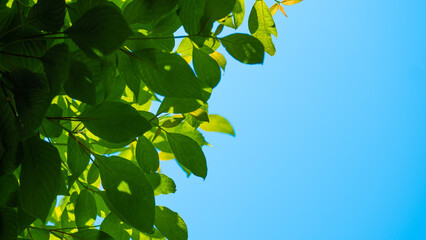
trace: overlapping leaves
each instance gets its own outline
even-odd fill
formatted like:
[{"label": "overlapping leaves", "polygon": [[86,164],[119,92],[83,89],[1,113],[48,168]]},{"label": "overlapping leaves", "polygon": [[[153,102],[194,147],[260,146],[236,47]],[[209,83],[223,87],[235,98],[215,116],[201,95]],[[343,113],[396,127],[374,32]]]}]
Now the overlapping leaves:
[{"label": "overlapping leaves", "polygon": [[[245,11],[245,0],[158,0],[111,0],[58,0],[18,1],[0,2],[0,196],[0,239],[48,239],[52,237],[72,239],[171,239],[182,240],[188,238],[187,226],[178,214],[165,206],[155,206],[155,196],[173,194],[177,189],[174,181],[161,170],[161,161],[175,159],[188,176],[192,174],[205,179],[207,175],[207,161],[202,149],[207,143],[202,132],[219,132],[235,136],[234,128],[223,116],[208,113],[209,99],[224,74],[226,61],[220,45],[237,61],[247,64],[262,64],[265,52],[272,55],[276,52],[270,36],[277,34],[272,16],[277,9],[283,10],[280,4],[293,5],[301,0],[284,0],[269,10],[262,0],[256,1],[248,19],[250,34],[236,33],[222,36],[225,27],[238,28],[243,22]],[[188,36],[174,36],[181,26]],[[99,229],[92,228],[96,218],[103,222]],[[151,108],[152,101],[161,101],[159,108]]]}]

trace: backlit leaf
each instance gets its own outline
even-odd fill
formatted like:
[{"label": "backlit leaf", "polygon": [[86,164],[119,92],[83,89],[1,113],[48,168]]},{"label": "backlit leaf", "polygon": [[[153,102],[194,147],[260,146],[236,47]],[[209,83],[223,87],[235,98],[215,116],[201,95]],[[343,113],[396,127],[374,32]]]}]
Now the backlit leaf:
[{"label": "backlit leaf", "polygon": [[77,198],[75,208],[75,215],[76,225],[79,227],[89,226],[93,224],[95,221],[97,214],[97,210],[95,198],[91,192],[85,189],[84,189],[82,190],[81,190]]},{"label": "backlit leaf", "polygon": [[183,219],[175,212],[171,210],[166,207],[160,206],[156,206],[155,211],[155,225],[158,230],[166,237],[170,240],[184,240],[188,239],[187,227]]},{"label": "backlit leaf", "polygon": [[82,145],[86,144],[84,140],[78,137],[74,137],[69,136],[68,138],[67,147],[67,163],[69,167],[74,178],[77,179],[83,172],[86,169],[89,162],[90,156],[90,154]]},{"label": "backlit leaf", "polygon": [[275,47],[272,41],[271,34],[277,37],[277,32],[275,24],[270,11],[266,4],[263,0],[256,0],[255,4],[254,4],[249,17],[249,29],[251,34],[255,37],[261,41],[267,53],[272,56],[275,54]]},{"label": "backlit leaf", "polygon": [[142,170],[126,159],[114,156],[110,157],[97,156],[97,164],[100,168],[101,180],[108,200],[113,207],[111,210],[124,222],[137,229],[144,232],[151,232],[153,227],[154,219],[154,205],[155,207],[154,194],[151,185],[146,178]]},{"label": "backlit leaf", "polygon": [[149,130],[151,127],[148,121],[144,118],[132,107],[126,104],[118,102],[110,102],[106,101],[98,105],[86,109],[79,117],[86,127],[94,134],[112,143],[120,143],[132,140]]},{"label": "backlit leaf", "polygon": [[200,80],[204,81],[208,86],[212,88],[216,87],[220,80],[221,76],[221,71],[219,66],[217,62],[207,54],[201,51],[196,48],[194,48],[193,53],[193,65],[196,73]]},{"label": "backlit leaf", "polygon": [[80,239],[89,240],[116,240],[113,238],[108,234],[102,231],[101,231],[94,229],[88,229],[90,230],[85,230],[79,231],[76,233],[72,234],[74,240],[82,240]]},{"label": "backlit leaf", "polygon": [[219,132],[229,134],[233,136],[235,136],[235,134],[234,130],[232,126],[226,119],[219,115],[209,115],[209,118],[210,122],[203,122],[200,126],[200,128],[206,131],[213,132]]},{"label": "backlit leaf", "polygon": [[176,192],[176,186],[173,180],[167,176],[163,174],[153,173],[154,174],[150,174],[146,175],[147,178],[154,190],[154,195],[156,196],[162,194],[167,194]]}]

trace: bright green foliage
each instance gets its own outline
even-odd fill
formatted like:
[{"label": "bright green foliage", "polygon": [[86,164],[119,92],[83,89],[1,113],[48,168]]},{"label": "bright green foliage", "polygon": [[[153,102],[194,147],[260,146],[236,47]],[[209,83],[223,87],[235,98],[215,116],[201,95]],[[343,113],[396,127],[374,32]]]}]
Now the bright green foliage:
[{"label": "bright green foliage", "polygon": [[[250,13],[248,25],[251,34],[232,32],[243,24],[245,13],[245,0],[13,0],[0,2],[0,239],[10,240],[21,239],[49,239],[123,240],[170,239],[183,240],[188,238],[187,226],[179,215],[166,207],[155,205],[156,196],[176,193],[176,183],[161,170],[161,161],[175,159],[187,176],[194,175],[205,179],[207,175],[207,162],[202,148],[209,145],[201,132],[219,132],[235,136],[234,129],[224,117],[209,113],[209,99],[225,74],[226,55],[246,64],[263,64],[265,52],[272,55],[276,52],[270,35],[278,36],[272,15],[279,9],[285,15],[282,5],[294,5],[302,0],[286,0],[276,3],[269,9],[264,1],[257,0]],[[95,226],[95,218],[101,222],[100,227]],[[187,34],[178,36],[183,29]]]}]

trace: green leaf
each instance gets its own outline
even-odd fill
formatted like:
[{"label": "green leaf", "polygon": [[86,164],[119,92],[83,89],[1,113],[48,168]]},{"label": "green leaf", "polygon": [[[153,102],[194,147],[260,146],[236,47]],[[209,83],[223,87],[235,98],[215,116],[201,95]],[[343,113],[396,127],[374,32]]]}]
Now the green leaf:
[{"label": "green leaf", "polygon": [[93,57],[107,55],[111,53],[121,46],[122,43],[132,34],[131,30],[121,14],[120,9],[111,3],[111,4],[97,6],[89,10],[68,29],[65,32],[88,56]]},{"label": "green leaf", "polygon": [[93,81],[93,77],[90,71],[87,66],[83,63],[79,61],[71,60],[70,69],[70,74],[68,79],[65,83],[64,88],[65,91],[70,97],[92,105],[96,104],[96,86]]},{"label": "green leaf", "polygon": [[250,64],[254,64],[263,63],[264,57],[264,48],[261,42],[257,39],[249,35],[236,33],[236,34],[229,35],[225,37],[220,39],[223,45],[230,55],[239,61],[243,63]]},{"label": "green leaf", "polygon": [[172,117],[174,118],[170,118],[166,120],[162,123],[161,127],[166,128],[172,128],[177,126],[185,119],[182,117]]},{"label": "green leaf", "polygon": [[175,193],[176,191],[176,186],[173,180],[167,176],[163,174],[153,173],[155,174],[150,174],[146,175],[147,178],[154,190],[154,194],[155,196],[163,194]]},{"label": "green leaf", "polygon": [[140,23],[145,24],[153,22],[161,19],[170,13],[174,10],[178,1],[176,0],[158,0],[154,1],[150,0],[134,0],[128,4],[123,10],[123,14],[125,18],[130,24],[135,23]]},{"label": "green leaf", "polygon": [[147,174],[156,172],[159,167],[159,157],[157,151],[151,142],[146,137],[142,135],[138,139],[136,147],[136,159],[139,165],[142,169]]},{"label": "green leaf", "polygon": [[58,95],[69,76],[70,59],[68,47],[65,43],[61,43],[63,44],[58,44],[49,49],[40,59],[42,61],[47,77],[49,84],[50,90],[52,97]]},{"label": "green leaf", "polygon": [[159,94],[167,97],[190,98],[202,99],[202,92],[201,81],[197,79],[194,73],[188,64],[179,55],[160,51],[156,49],[146,49],[134,53],[133,55],[139,60],[136,62],[143,80],[150,89]]},{"label": "green leaf", "polygon": [[193,54],[193,65],[196,73],[199,78],[200,79],[205,82],[208,86],[212,88],[216,87],[220,80],[221,76],[221,71],[219,66],[216,61],[207,54],[199,50],[194,47]]},{"label": "green leaf", "polygon": [[21,129],[23,137],[29,137],[33,135],[39,127],[50,105],[51,98],[44,78],[42,76],[25,69],[19,69],[10,73],[10,79],[13,85],[13,90],[17,111],[20,119]]},{"label": "green leaf", "polygon": [[83,240],[81,239],[88,240],[115,240],[115,239],[105,232],[94,229],[88,229],[90,230],[85,230],[79,231],[76,233],[72,234],[74,240]]},{"label": "green leaf", "polygon": [[98,167],[97,167],[93,164],[91,164],[90,168],[87,175],[87,182],[88,184],[92,184],[96,182],[98,179],[100,175]]},{"label": "green leaf", "polygon": [[65,10],[66,5],[64,0],[38,0],[36,4],[32,7],[29,13],[30,19],[34,21],[35,19],[35,25],[39,26],[41,30],[49,32],[55,32],[60,30],[64,24]]},{"label": "green leaf", "polygon": [[87,108],[79,117],[86,127],[94,134],[112,143],[120,143],[132,140],[139,136],[140,136],[151,128],[150,123],[144,118],[132,107],[126,104],[118,102],[111,102],[105,101],[99,105]]},{"label": "green leaf", "polygon": [[185,167],[189,169],[194,175],[201,177],[205,179],[207,175],[207,170],[206,159],[202,150],[199,144],[191,138],[182,134],[174,133],[167,133],[167,138],[171,148],[175,156],[177,161]]},{"label": "green leaf", "polygon": [[184,240],[188,239],[187,227],[183,219],[175,212],[165,207],[161,206],[156,206],[155,211],[155,225],[158,230],[169,240]]},{"label": "green leaf", "polygon": [[181,22],[185,30],[189,35],[198,34],[199,34],[202,29],[202,20],[204,13],[204,9],[206,0],[182,0],[180,4],[181,4],[181,6],[178,14]]},{"label": "green leaf", "polygon": [[61,160],[57,149],[48,143],[33,136],[24,142],[24,155],[23,162],[21,167],[19,199],[21,206],[26,212],[44,221],[47,217],[52,204],[55,199],[60,186],[61,172]]},{"label": "green leaf", "polygon": [[210,122],[203,122],[200,126],[200,128],[206,131],[211,132],[218,132],[228,134],[235,136],[235,133],[233,128],[231,124],[223,117],[219,115],[211,115],[210,113],[209,118]]},{"label": "green leaf", "polygon": [[79,144],[85,144],[84,140],[78,137],[74,137],[78,140],[76,140],[72,137],[70,136],[68,137],[67,146],[67,163],[69,167],[73,177],[76,179],[82,174],[87,167],[89,162],[90,157],[90,153],[86,150]]},{"label": "green leaf", "polygon": [[[62,128],[58,126],[60,126],[60,124],[59,120],[55,119],[48,119],[44,118],[42,122],[42,127],[40,131],[44,136],[51,138],[56,138],[61,136],[62,132]],[[54,118],[62,117],[62,109],[56,104],[51,104],[46,114],[46,117],[56,117]]]},{"label": "green leaf", "polygon": [[0,202],[0,207],[16,207],[17,201],[17,193],[19,186],[16,177],[12,174],[8,174],[1,177],[0,178],[0,197],[1,195]]},{"label": "green leaf", "polygon": [[245,1],[243,0],[237,0],[232,13],[233,13],[233,16],[235,28],[238,28],[242,23],[244,19],[245,11]]},{"label": "green leaf", "polygon": [[275,47],[272,41],[271,34],[277,37],[277,30],[273,18],[269,9],[265,2],[262,0],[256,0],[255,4],[254,4],[249,17],[249,29],[251,34],[262,42],[266,52],[272,56],[276,53]]},{"label": "green leaf", "polygon": [[157,112],[157,114],[165,112],[174,113],[184,113],[191,112],[197,109],[203,105],[202,101],[200,100],[189,98],[183,98],[165,97],[161,103],[161,104]]},{"label": "green leaf", "polygon": [[111,210],[124,222],[137,229],[144,232],[151,232],[153,227],[155,211],[154,209],[155,203],[153,190],[143,171],[128,160],[115,156],[109,157],[97,156],[97,164],[100,168],[101,181],[106,193],[107,198],[111,205],[113,206]]},{"label": "green leaf", "polygon": [[97,215],[97,211],[96,202],[94,197],[92,193],[85,189],[81,190],[77,198],[75,206],[75,219],[77,227],[92,226],[95,221]]},{"label": "green leaf", "polygon": [[18,226],[17,213],[15,209],[13,208],[0,208],[0,239],[5,240],[15,240],[18,234]]},{"label": "green leaf", "polygon": [[107,217],[103,220],[101,226],[100,225],[100,230],[105,232],[106,233],[107,233],[115,239],[113,240],[129,240],[130,238],[130,234],[123,229],[127,226],[125,224],[121,222],[119,218],[114,214],[113,213],[109,213]]}]

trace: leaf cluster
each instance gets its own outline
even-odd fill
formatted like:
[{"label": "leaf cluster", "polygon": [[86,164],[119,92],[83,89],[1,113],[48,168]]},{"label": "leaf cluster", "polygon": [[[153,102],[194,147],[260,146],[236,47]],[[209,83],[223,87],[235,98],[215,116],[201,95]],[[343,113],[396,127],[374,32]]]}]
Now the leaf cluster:
[{"label": "leaf cluster", "polygon": [[[187,225],[177,213],[164,206],[156,206],[155,196],[175,193],[176,186],[173,180],[161,172],[160,162],[175,159],[188,176],[192,174],[205,179],[207,175],[207,163],[202,147],[208,144],[201,131],[219,132],[235,136],[234,128],[223,116],[208,113],[208,103],[213,90],[219,83],[226,66],[226,59],[220,52],[220,46],[239,62],[247,64],[263,64],[265,52],[272,55],[276,52],[270,35],[278,36],[271,12],[263,0],[256,1],[250,14],[248,26],[251,34],[237,33],[220,36],[225,27],[236,30],[242,23],[246,12],[244,0],[62,0],[9,0],[0,3],[0,239],[97,239],[133,240],[142,239],[188,239]],[[176,35],[180,28],[186,32],[183,36]],[[283,4],[300,2],[286,0]]]}]

